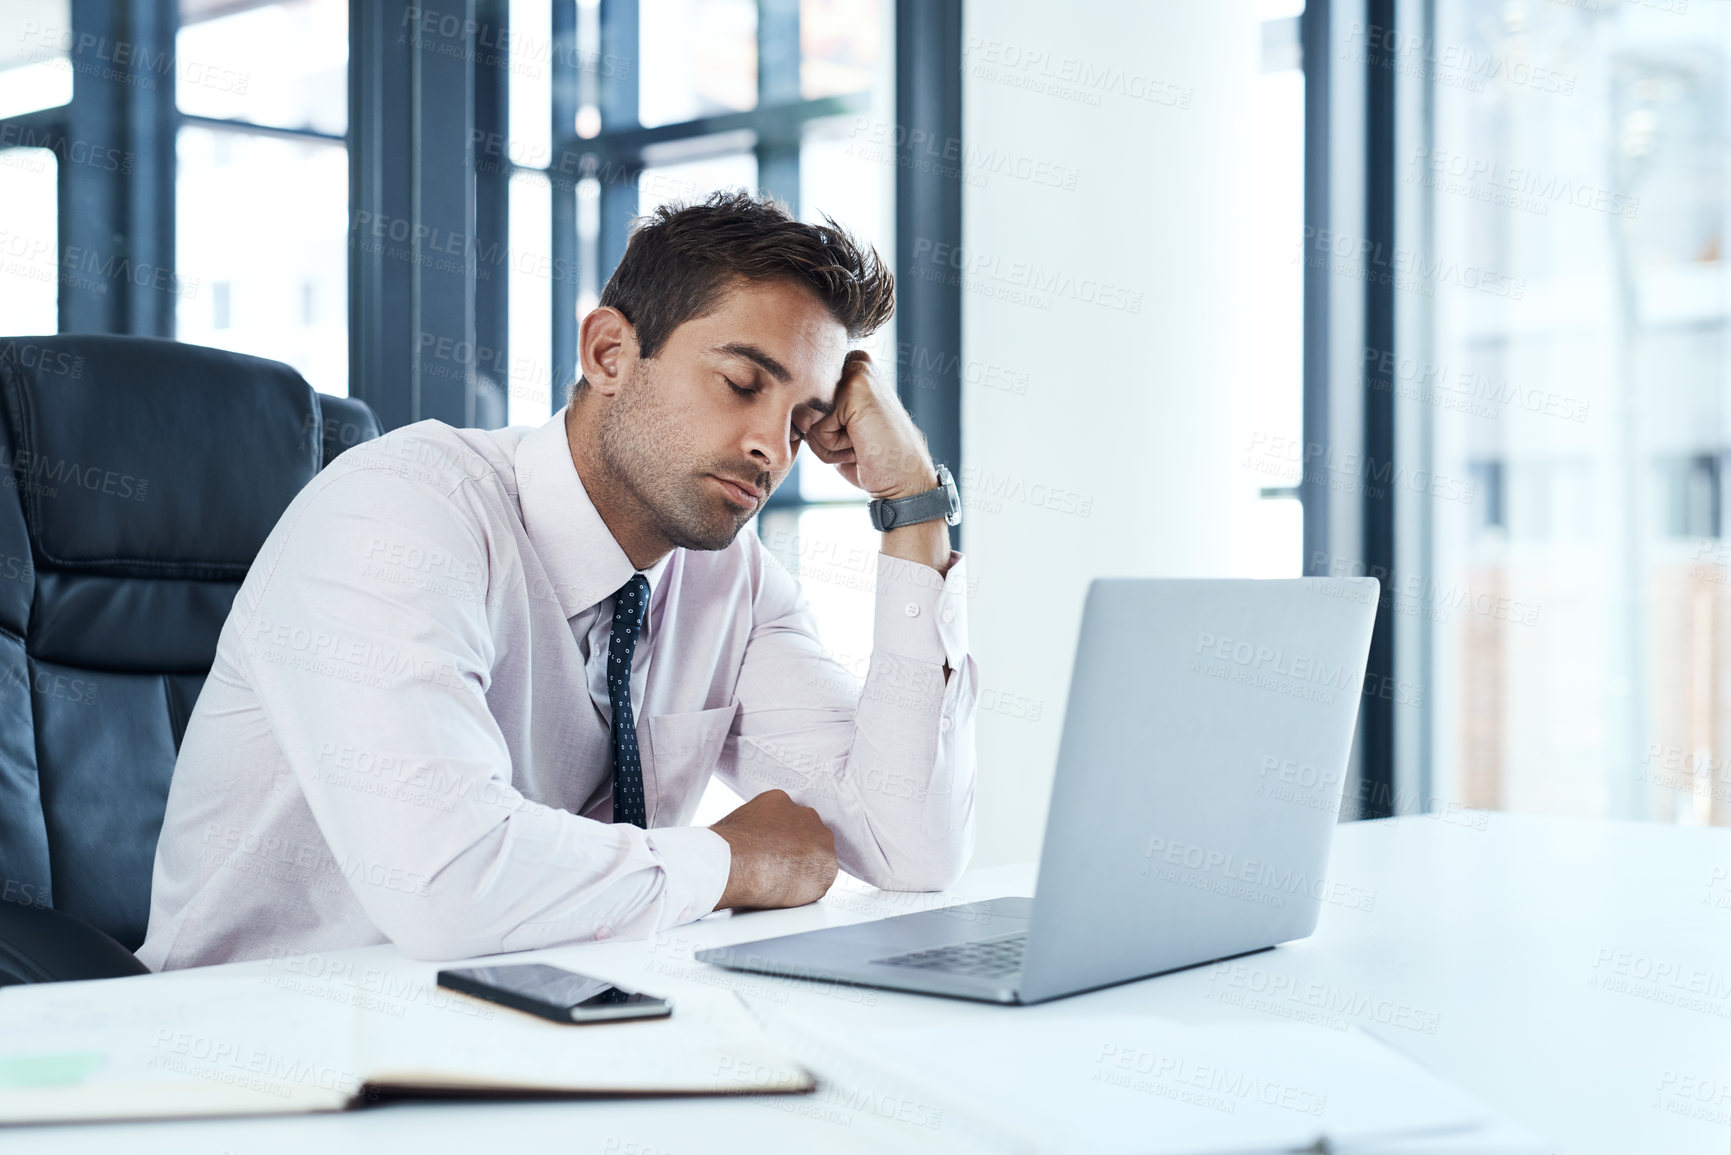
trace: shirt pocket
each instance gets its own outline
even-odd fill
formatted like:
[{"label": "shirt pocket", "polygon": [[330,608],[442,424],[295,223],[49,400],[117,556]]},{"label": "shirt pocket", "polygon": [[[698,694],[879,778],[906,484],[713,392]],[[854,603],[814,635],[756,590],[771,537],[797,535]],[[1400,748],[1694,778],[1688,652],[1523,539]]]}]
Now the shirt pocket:
[{"label": "shirt pocket", "polygon": [[654,716],[646,720],[649,765],[644,784],[647,820],[652,828],[685,825],[696,811],[705,787],[719,762],[739,707],[736,703],[724,707]]}]

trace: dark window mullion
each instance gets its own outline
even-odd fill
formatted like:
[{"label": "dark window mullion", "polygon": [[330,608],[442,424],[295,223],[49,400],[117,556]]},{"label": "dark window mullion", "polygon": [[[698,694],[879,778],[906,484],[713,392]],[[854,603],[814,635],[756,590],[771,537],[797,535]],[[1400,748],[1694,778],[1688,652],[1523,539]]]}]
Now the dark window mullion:
[{"label": "dark window mullion", "polygon": [[[800,59],[799,0],[758,0],[758,104],[763,107],[791,105],[800,100]],[[758,183],[760,190],[787,204],[797,217],[799,212],[800,142],[797,133],[766,139],[761,136],[755,150],[758,164]]]},{"label": "dark window mullion", "polygon": [[[1330,165],[1331,119],[1330,0],[1309,0],[1300,18],[1301,54],[1304,82],[1303,238],[1327,236],[1331,228]],[[1328,356],[1330,268],[1318,250],[1303,248],[1302,439],[1307,448],[1330,444],[1330,384]],[[1304,468],[1298,487],[1302,513],[1303,574],[1327,573],[1331,548],[1328,477],[1321,468]]]},{"label": "dark window mullion", "polygon": [[[778,141],[798,145],[805,124],[815,120],[867,113],[871,106],[869,92],[767,103],[751,110],[698,117],[688,121],[646,127],[636,124],[612,124],[602,111],[602,131],[592,139],[578,138],[569,126],[555,133],[552,162],[555,169],[573,164],[567,153],[592,154],[602,166],[641,165],[644,151],[655,146],[749,133],[761,141]],[[735,147],[717,147],[715,155],[738,151]],[[604,94],[612,78],[602,78]]]},{"label": "dark window mullion", "polygon": [[[612,132],[639,128],[638,78],[640,73],[639,14],[638,0],[600,0],[600,59],[613,62],[614,68],[604,69],[598,87],[598,102],[603,138]],[[630,222],[638,210],[637,179],[643,168],[639,157],[613,158],[603,152],[596,173],[600,183],[600,218],[597,245],[597,283],[604,285],[622,256]],[[568,124],[555,139],[563,141],[569,137],[573,129]]]},{"label": "dark window mullion", "polygon": [[[550,164],[551,256],[554,270],[565,269],[569,275],[550,278],[551,338],[550,412],[557,412],[564,404],[567,390],[580,374],[578,362],[577,273],[580,257],[574,182],[564,175],[580,170],[560,167]],[[551,17],[551,141],[560,143],[572,134],[580,101],[581,81],[576,0],[554,0]]]},{"label": "dark window mullion", "polygon": [[274,126],[236,119],[210,117],[182,112],[176,112],[179,127],[198,127],[214,130],[268,136],[293,140],[307,140],[348,146],[348,135],[328,132],[314,129]]},{"label": "dark window mullion", "polygon": [[[915,361],[935,367],[898,375],[898,394],[926,438],[935,463],[945,464],[965,483],[961,433],[961,285],[946,279],[928,280],[916,275],[923,248],[934,245],[962,246],[962,182],[923,162],[920,141],[942,141],[962,149],[962,0],[904,0],[896,6],[895,67],[897,166],[895,182],[897,329],[898,349],[915,351]],[[954,548],[962,548],[962,525],[951,529]]]},{"label": "dark window mullion", "polygon": [[69,164],[63,156],[59,168],[59,253],[76,253],[98,266],[154,270],[143,286],[124,276],[86,287],[83,278],[62,278],[59,291],[59,330],[74,333],[116,333],[173,337],[175,325],[175,137],[177,126],[174,85],[166,78],[144,85],[132,70],[102,59],[109,46],[125,42],[136,60],[173,60],[179,8],[166,0],[76,0],[70,5],[73,43],[67,64],[77,73],[72,100],[60,109],[64,136],[96,151],[107,149],[132,158],[131,173],[110,172],[101,166]]},{"label": "dark window mullion", "polygon": [[[1393,253],[1396,241],[1396,61],[1386,58],[1379,47],[1366,52],[1365,241],[1372,253]],[[1395,633],[1391,614],[1375,616],[1360,726],[1361,784],[1366,800],[1361,817],[1373,818],[1393,815],[1395,739],[1394,695],[1383,692],[1396,676]],[[1388,470],[1395,453],[1395,392],[1379,361],[1368,363],[1363,382],[1364,458],[1370,470]],[[1367,572],[1395,572],[1396,495],[1393,484],[1365,485],[1363,495],[1363,559]],[[1389,277],[1365,277],[1364,348],[1388,350],[1396,348],[1394,283]],[[1389,31],[1382,43],[1393,42],[1396,15],[1394,0],[1368,0],[1367,23]]]},{"label": "dark window mullion", "polygon": [[[799,0],[758,0],[758,39],[757,104],[772,105],[799,100],[800,92]],[[796,217],[800,213],[800,146],[797,139],[760,137],[755,150],[759,190],[785,203]],[[801,462],[797,456],[788,474],[771,499],[787,493],[789,497],[775,507],[802,511],[806,504],[801,499]]]},{"label": "dark window mullion", "polygon": [[[475,342],[474,370],[476,374],[474,404],[475,426],[496,427],[508,422],[511,359],[509,347],[509,166],[502,157],[486,156],[480,148],[472,150],[475,179],[475,251],[479,260],[486,254],[504,254],[490,259],[490,267],[480,268],[476,283]],[[509,132],[509,65],[488,53],[476,53],[474,60],[474,136],[480,140],[505,139]],[[509,43],[509,0],[477,0],[477,14],[482,25],[495,29],[495,43]]]},{"label": "dark window mullion", "polygon": [[61,105],[50,108],[40,109],[0,118],[0,148],[30,147],[45,147],[39,142],[45,139],[55,144],[66,135],[68,105]]}]

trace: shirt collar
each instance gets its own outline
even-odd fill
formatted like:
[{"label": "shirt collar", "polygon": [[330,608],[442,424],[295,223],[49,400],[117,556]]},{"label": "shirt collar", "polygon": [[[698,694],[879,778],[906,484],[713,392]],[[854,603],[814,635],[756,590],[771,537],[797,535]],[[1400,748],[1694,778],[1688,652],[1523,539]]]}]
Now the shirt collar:
[{"label": "shirt collar", "polygon": [[617,592],[635,573],[642,572],[650,584],[652,597],[672,555],[672,550],[646,570],[638,571],[601,518],[578,475],[571,454],[565,423],[567,409],[563,409],[523,438],[516,456],[516,474],[525,530],[552,583],[553,591],[567,620]]}]

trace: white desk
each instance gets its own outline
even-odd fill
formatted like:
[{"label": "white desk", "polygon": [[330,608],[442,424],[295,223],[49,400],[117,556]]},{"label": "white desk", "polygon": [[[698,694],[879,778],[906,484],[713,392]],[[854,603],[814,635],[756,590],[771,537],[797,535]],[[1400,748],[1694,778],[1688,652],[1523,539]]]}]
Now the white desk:
[{"label": "white desk", "polygon": [[[1189,1022],[1280,1017],[1359,1024],[1572,1153],[1725,1152],[1731,1135],[1731,880],[1731,831],[1471,814],[1350,824],[1340,828],[1330,877],[1375,895],[1369,910],[1327,905],[1316,936],[1260,955],[1028,1008],[1008,1008],[722,972],[690,960],[693,949],[1002,894],[1030,892],[1032,867],[975,870],[949,897],[840,890],[813,908],[706,919],[649,942],[611,942],[512,957],[540,958],[672,995],[696,985],[735,988],[762,1011],[838,1037],[863,1024],[958,1022],[1014,1015],[1036,1034],[1043,1018],[1074,1013],[1145,1013]],[[944,1088],[933,1086],[929,1098],[887,1118],[832,1088],[806,1097],[551,1103],[397,1104],[336,1116],[0,1130],[0,1148],[12,1155],[35,1151],[222,1152],[525,1151],[673,1155],[726,1151],[871,1152],[959,1149],[961,1137],[942,1112]],[[382,975],[430,976],[435,969],[382,946],[274,967],[309,975],[338,968],[374,998]],[[264,973],[265,963],[219,968]]]}]

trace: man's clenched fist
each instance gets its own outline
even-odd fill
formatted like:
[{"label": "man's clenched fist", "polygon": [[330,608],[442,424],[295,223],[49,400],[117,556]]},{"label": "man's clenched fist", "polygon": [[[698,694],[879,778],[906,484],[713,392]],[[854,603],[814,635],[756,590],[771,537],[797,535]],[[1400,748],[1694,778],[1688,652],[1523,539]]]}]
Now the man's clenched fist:
[{"label": "man's clenched fist", "polygon": [[784,790],[774,789],[759,794],[710,827],[730,844],[732,858],[729,879],[716,909],[782,908],[808,904],[822,897],[833,883],[838,871],[833,835],[812,808],[795,804]]}]

